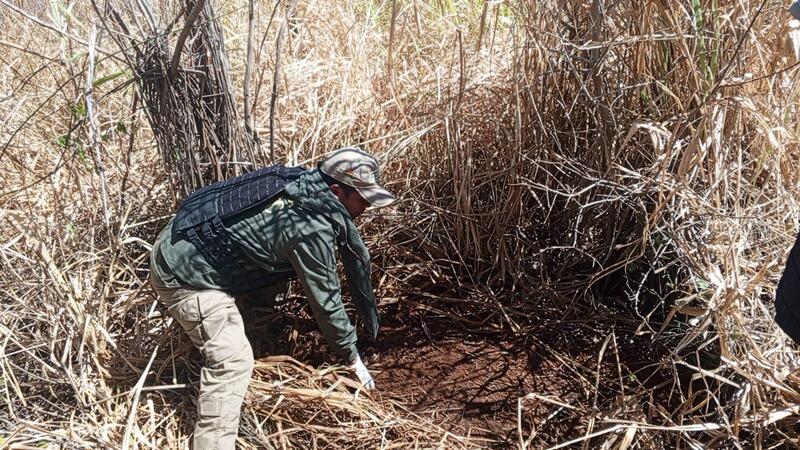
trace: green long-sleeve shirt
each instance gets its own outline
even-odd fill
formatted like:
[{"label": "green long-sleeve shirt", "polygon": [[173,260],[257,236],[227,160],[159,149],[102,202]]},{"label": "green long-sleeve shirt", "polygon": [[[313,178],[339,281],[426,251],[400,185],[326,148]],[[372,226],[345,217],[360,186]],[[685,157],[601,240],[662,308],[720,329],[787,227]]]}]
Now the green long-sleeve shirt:
[{"label": "green long-sleeve shirt", "polygon": [[[336,269],[337,240],[342,232],[333,226],[330,215],[326,216],[308,206],[322,199],[329,202],[335,199],[329,190],[321,188],[318,181],[312,177],[311,187],[314,194],[298,199],[286,194],[266,207],[245,212],[226,222],[225,227],[236,243],[247,255],[235,265],[244,273],[253,277],[297,274],[305,292],[317,323],[327,343],[336,354],[348,363],[357,357],[356,332],[343,306],[340,281]],[[199,289],[225,289],[224,276],[208,263],[190,242],[173,237],[171,221],[160,234],[155,244],[163,259],[163,264],[153,263],[152,268],[161,280],[176,278],[181,283]],[[368,270],[348,261],[353,257],[347,252],[343,253],[352,296],[373,296]]]}]

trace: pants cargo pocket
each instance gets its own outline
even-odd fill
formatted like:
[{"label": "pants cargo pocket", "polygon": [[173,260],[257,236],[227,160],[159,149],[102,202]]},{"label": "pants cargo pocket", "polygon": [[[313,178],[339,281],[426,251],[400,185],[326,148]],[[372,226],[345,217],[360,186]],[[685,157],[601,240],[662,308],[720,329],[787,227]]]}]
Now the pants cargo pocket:
[{"label": "pants cargo pocket", "polygon": [[239,410],[241,405],[225,397],[214,396],[198,399],[198,413],[193,440],[193,446],[195,450],[203,449],[218,450],[234,450],[240,417]]},{"label": "pants cargo pocket", "polygon": [[215,398],[206,398],[199,400],[198,413],[201,417],[206,418],[213,418],[222,416],[223,412],[223,399]]},{"label": "pants cargo pocket", "polygon": [[197,408],[198,416],[195,425],[193,440],[193,450],[210,450],[233,449],[233,446],[222,446],[221,439],[224,427],[224,419],[222,416],[222,398],[205,397],[207,398],[199,398]]}]

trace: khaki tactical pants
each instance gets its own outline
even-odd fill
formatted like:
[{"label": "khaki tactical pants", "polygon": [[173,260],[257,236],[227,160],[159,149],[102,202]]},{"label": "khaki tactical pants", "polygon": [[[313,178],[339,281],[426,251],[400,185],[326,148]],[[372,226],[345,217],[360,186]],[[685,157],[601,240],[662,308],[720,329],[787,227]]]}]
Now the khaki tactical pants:
[{"label": "khaki tactical pants", "polygon": [[201,371],[200,389],[197,401],[198,409],[192,444],[195,450],[233,450],[238,432],[241,406],[248,387],[254,363],[253,355],[249,341],[246,337],[242,318],[231,296],[219,290],[196,290],[183,287],[168,287],[153,275],[151,282],[159,297],[160,302],[167,308],[169,315],[179,323],[205,358],[205,364]]}]

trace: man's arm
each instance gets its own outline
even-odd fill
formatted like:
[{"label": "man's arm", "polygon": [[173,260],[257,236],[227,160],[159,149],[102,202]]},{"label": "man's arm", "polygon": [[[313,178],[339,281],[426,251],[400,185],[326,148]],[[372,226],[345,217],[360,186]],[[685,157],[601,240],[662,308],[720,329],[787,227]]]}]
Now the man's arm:
[{"label": "man's arm", "polygon": [[368,255],[365,261],[358,260],[360,258],[349,249],[343,248],[340,253],[345,271],[348,285],[351,296],[354,303],[358,309],[359,314],[363,319],[366,331],[368,341],[373,342],[377,336],[379,325],[379,317],[372,284],[371,281],[371,269]]},{"label": "man's arm", "polygon": [[340,281],[337,273],[333,235],[322,232],[304,233],[289,246],[287,257],[295,270],[302,285],[320,330],[333,352],[348,364],[353,363],[358,357],[356,331],[347,315],[341,299]]}]

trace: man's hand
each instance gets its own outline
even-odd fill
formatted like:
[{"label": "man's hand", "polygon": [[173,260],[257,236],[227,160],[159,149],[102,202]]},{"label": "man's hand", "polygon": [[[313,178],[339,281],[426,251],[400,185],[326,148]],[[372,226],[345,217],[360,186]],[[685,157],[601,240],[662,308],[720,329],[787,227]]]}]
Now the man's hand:
[{"label": "man's hand", "polygon": [[357,376],[359,381],[361,382],[365,389],[370,390],[375,389],[375,383],[371,375],[362,361],[359,354],[353,363],[348,367],[353,370],[354,370]]}]

